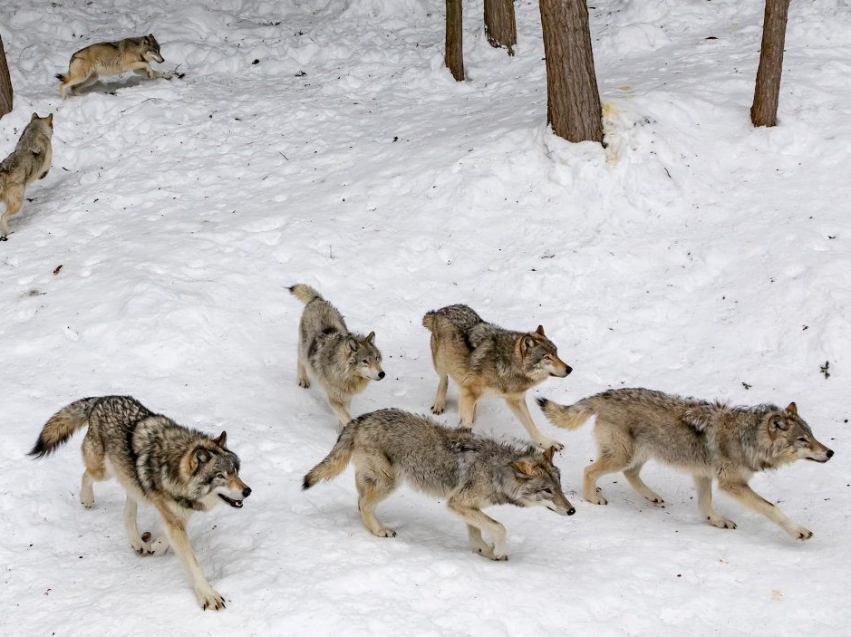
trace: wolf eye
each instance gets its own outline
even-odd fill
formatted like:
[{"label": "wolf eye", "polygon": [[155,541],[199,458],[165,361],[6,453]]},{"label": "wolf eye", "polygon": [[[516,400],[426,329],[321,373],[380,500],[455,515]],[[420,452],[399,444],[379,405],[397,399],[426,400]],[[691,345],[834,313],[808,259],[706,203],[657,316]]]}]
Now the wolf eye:
[{"label": "wolf eye", "polygon": [[807,442],[808,444],[808,439],[804,437],[799,437],[797,440],[797,442],[806,444]]},{"label": "wolf eye", "polygon": [[221,472],[216,475],[217,480],[218,479],[224,479],[226,478],[226,474]]},{"label": "wolf eye", "polygon": [[541,492],[550,495],[553,493],[551,488],[547,487],[542,489]]}]

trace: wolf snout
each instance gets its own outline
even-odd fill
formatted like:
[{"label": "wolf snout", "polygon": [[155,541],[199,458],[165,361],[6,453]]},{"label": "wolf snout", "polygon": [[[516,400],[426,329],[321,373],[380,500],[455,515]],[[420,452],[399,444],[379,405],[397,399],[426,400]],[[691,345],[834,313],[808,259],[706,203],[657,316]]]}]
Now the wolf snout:
[{"label": "wolf snout", "polygon": [[378,374],[377,379],[380,380],[384,378],[385,377],[385,373],[384,371],[380,371]]},{"label": "wolf snout", "polygon": [[243,498],[247,498],[251,494],[252,490],[250,487],[246,486],[242,491]]},{"label": "wolf snout", "polygon": [[571,516],[575,514],[575,509],[574,507],[570,507],[567,511],[566,514],[567,516]]}]

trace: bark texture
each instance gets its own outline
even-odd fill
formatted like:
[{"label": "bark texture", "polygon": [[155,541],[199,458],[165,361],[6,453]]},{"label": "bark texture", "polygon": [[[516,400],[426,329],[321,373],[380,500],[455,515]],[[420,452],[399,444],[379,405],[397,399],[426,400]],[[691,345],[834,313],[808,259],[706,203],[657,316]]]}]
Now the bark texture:
[{"label": "bark texture", "polygon": [[514,55],[514,46],[517,42],[516,21],[513,0],[484,0],[484,12],[485,32],[489,43],[496,48],[506,48],[510,56]]},{"label": "bark texture", "polygon": [[462,81],[465,79],[463,59],[463,36],[462,13],[462,5],[461,0],[446,0],[446,32],[445,55],[445,64],[452,74],[456,81]]},{"label": "bark texture", "polygon": [[2,38],[0,36],[0,118],[12,111],[13,95],[13,91]]},{"label": "bark texture", "polygon": [[778,108],[788,11],[790,0],[766,0],[762,42],[759,65],[756,78],[754,98],[751,110],[751,119],[754,126],[775,126]]},{"label": "bark texture", "polygon": [[572,142],[590,141],[603,142],[602,121],[602,112],[594,65],[587,5],[585,0],[539,0],[543,30],[547,77],[548,119],[555,134]]}]

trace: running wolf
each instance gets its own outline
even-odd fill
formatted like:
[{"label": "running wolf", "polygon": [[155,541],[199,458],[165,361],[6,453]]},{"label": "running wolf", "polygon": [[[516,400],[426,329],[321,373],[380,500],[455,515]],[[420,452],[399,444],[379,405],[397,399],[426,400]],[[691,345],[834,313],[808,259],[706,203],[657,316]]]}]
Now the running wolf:
[{"label": "running wolf", "polygon": [[503,397],[511,410],[526,429],[532,440],[543,448],[554,447],[561,451],[563,445],[542,435],[536,426],[529,412],[525,396],[527,390],[544,381],[548,376],[565,377],[573,370],[557,356],[557,347],[546,337],[542,326],[530,333],[510,331],[484,321],[476,312],[466,305],[453,305],[424,314],[423,324],[431,333],[431,349],[434,368],[440,378],[432,413],[441,415],[445,408],[449,375],[458,384],[460,421],[462,427],[471,428],[475,419],[476,403],[482,395],[495,395]]},{"label": "running wolf", "polygon": [[370,380],[381,380],[386,376],[381,366],[382,355],[375,344],[375,333],[371,332],[365,337],[349,331],[339,311],[310,286],[302,284],[296,284],[287,289],[305,304],[299,327],[299,341],[297,359],[297,372],[299,385],[304,388],[311,386],[307,371],[325,388],[330,406],[342,427],[352,419],[349,410],[352,397],[365,389]]},{"label": "running wolf", "polygon": [[0,163],[0,199],[5,205],[6,209],[0,218],[0,241],[6,240],[9,233],[8,218],[19,212],[23,204],[25,189],[30,183],[47,175],[51,165],[52,155],[53,113],[41,119],[37,113],[33,113],[30,121],[24,130],[13,152]]},{"label": "running wolf", "polygon": [[[192,512],[208,510],[223,502],[238,510],[252,491],[239,477],[240,462],[236,454],[227,448],[225,431],[214,439],[198,431],[183,427],[166,417],[153,413],[130,396],[108,396],[78,400],[59,411],[46,423],[30,455],[39,458],[52,453],[78,429],[89,427],[81,445],[85,470],[82,475],[80,500],[84,507],[91,508],[94,503],[93,482],[106,480],[113,474],[126,492],[124,524],[132,549],[141,555],[163,554],[171,543],[191,579],[198,600],[204,610],[211,608],[217,610],[225,607],[224,598],[210,586],[194,554],[186,532],[187,523]],[[166,536],[148,542],[149,534],[140,535],[137,523],[137,501],[147,501],[157,509],[163,520]]]},{"label": "running wolf", "polygon": [[160,51],[160,46],[152,33],[143,37],[129,38],[120,41],[96,43],[81,49],[71,56],[68,74],[57,74],[56,78],[60,80],[59,93],[64,100],[69,89],[76,96],[79,90],[89,87],[98,81],[100,75],[117,75],[131,71],[137,74],[144,75],[149,79],[158,78],[171,79],[173,75],[162,73],[151,68],[151,62],[163,63],[164,59]]},{"label": "running wolf", "polygon": [[798,414],[794,401],[783,409],[769,403],[752,407],[735,407],[638,388],[610,390],[584,399],[570,406],[562,406],[546,399],[539,399],[540,408],[555,426],[576,429],[592,416],[596,416],[595,435],[599,452],[599,459],[585,469],[583,491],[585,499],[595,504],[607,504],[606,500],[596,489],[597,478],[621,470],[630,484],[638,493],[653,503],[660,504],[664,501],[641,480],[639,473],[646,460],[654,459],[683,469],[692,474],[696,486],[699,510],[709,523],[720,528],[736,528],[736,524],[717,513],[712,506],[712,481],[717,480],[720,490],[779,525],[795,539],[807,540],[812,536],[811,531],[793,522],[776,506],[756,494],[747,483],[755,472],[779,468],[800,458],[825,463],[833,456],[833,452],[815,439],[809,426]]},{"label": "running wolf", "polygon": [[[384,526],[374,515],[374,508],[405,479],[418,490],[446,500],[449,509],[465,521],[473,551],[492,560],[507,560],[505,527],[481,511],[483,507],[501,504],[521,506],[542,505],[561,515],[573,515],[575,510],[562,493],[559,470],[552,462],[554,447],[543,453],[534,445],[506,443],[478,436],[467,430],[447,428],[426,418],[395,409],[384,409],[363,415],[350,422],[343,430],[329,455],[305,476],[302,487],[307,490],[321,480],[330,480],[340,474],[350,462],[354,462],[356,484],[359,497],[358,506],[364,524],[371,533],[379,537],[395,537],[395,531]],[[482,532],[490,536],[493,545],[483,539]]]}]

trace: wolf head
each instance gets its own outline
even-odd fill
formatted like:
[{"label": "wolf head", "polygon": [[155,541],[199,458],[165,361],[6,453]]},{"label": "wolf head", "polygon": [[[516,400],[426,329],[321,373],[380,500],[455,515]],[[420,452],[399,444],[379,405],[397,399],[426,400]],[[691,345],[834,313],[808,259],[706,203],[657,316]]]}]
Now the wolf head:
[{"label": "wolf head", "polygon": [[160,46],[152,33],[142,38],[143,49],[142,54],[142,58],[149,63],[153,61],[160,63],[164,62],[164,59],[160,51]]},{"label": "wolf head", "polygon": [[545,335],[543,326],[539,326],[535,332],[521,335],[517,341],[517,352],[522,362],[523,369],[530,377],[542,380],[549,376],[566,377],[573,369],[558,357],[556,347]]},{"label": "wolf head", "polygon": [[516,491],[512,496],[524,506],[530,506],[541,505],[561,515],[573,515],[575,510],[562,491],[560,481],[560,471],[552,462],[552,458],[555,451],[555,447],[551,447],[541,455],[532,455],[524,457],[510,464],[516,481]]},{"label": "wolf head", "polygon": [[204,509],[209,509],[223,502],[234,508],[242,508],[244,499],[250,495],[252,489],[239,478],[240,461],[237,455],[226,448],[226,431],[217,438],[203,440],[188,452],[185,461],[190,474],[190,490],[198,501],[202,504]]},{"label": "wolf head", "polygon": [[384,378],[385,374],[381,366],[381,353],[375,345],[375,336],[374,332],[370,332],[366,337],[350,336],[346,343],[349,364],[354,370],[357,375],[363,378],[371,380],[380,380]]},{"label": "wolf head", "polygon": [[45,117],[40,117],[37,113],[33,112],[27,128],[37,128],[42,133],[52,139],[53,129],[53,113],[51,113]]},{"label": "wolf head", "polygon": [[762,421],[763,435],[767,437],[771,451],[772,466],[776,466],[802,459],[823,463],[827,461],[833,456],[834,452],[818,441],[805,421],[798,416],[796,404],[792,401],[785,410],[775,409],[768,410]]}]

